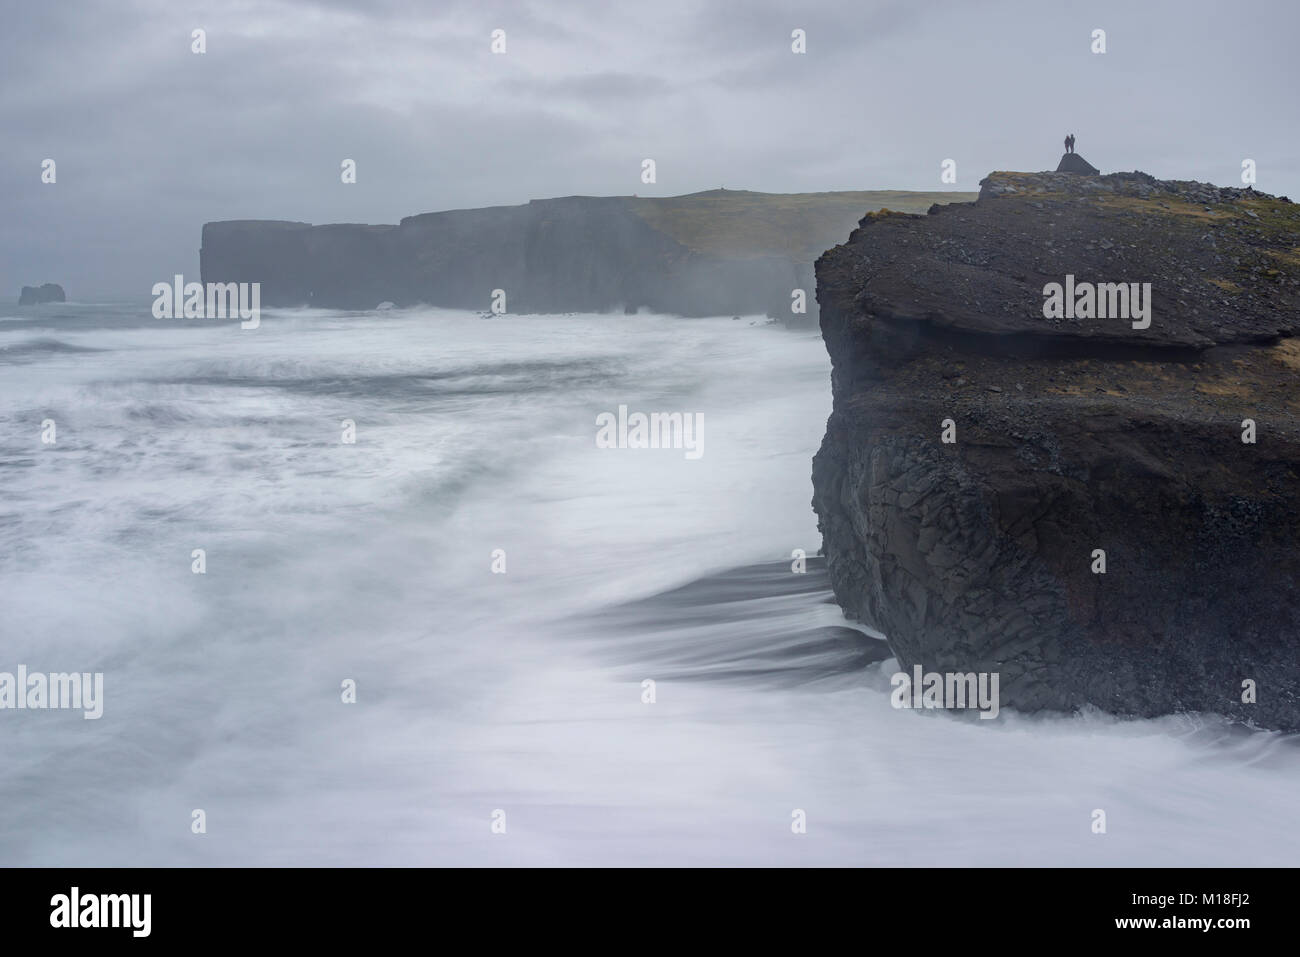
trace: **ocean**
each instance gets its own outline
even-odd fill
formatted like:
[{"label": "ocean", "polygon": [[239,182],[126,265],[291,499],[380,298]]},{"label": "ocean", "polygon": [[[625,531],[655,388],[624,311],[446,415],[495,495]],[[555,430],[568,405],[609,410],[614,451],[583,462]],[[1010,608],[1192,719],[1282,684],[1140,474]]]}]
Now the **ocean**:
[{"label": "ocean", "polygon": [[[0,309],[0,671],[103,673],[102,717],[71,709],[0,710],[0,865],[1293,865],[1300,855],[1293,819],[1300,767],[1296,739],[1196,715],[1129,721],[1102,714],[1025,715],[1004,709],[995,721],[890,706],[892,659],[871,630],[843,620],[825,581],[808,475],[830,408],[829,362],[819,337],[757,320],[593,315],[484,317],[447,310],[265,310],[257,330],[214,320],[154,320],[147,302]],[[678,448],[601,447],[597,421],[621,410],[699,417],[698,457]]]}]

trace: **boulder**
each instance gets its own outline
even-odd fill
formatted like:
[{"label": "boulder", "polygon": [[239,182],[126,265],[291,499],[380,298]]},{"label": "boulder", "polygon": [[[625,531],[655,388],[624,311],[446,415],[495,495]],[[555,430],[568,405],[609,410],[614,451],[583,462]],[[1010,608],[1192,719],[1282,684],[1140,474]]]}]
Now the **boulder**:
[{"label": "boulder", "polygon": [[1089,163],[1077,153],[1064,153],[1055,172],[1064,172],[1088,175],[1099,175],[1100,171]]}]

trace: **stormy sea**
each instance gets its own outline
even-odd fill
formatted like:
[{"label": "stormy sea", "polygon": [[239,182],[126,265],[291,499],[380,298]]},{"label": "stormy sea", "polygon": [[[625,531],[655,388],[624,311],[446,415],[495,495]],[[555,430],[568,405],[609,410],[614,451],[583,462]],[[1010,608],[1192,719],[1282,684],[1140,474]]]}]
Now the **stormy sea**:
[{"label": "stormy sea", "polygon": [[[966,716],[892,707],[890,678],[898,668],[881,636],[841,616],[820,563],[808,472],[830,409],[829,362],[820,336],[744,319],[587,315],[493,317],[435,309],[346,312],[265,310],[257,330],[223,321],[152,319],[148,303],[54,305],[0,316],[0,670],[103,673],[102,712],[35,710],[0,726],[0,865],[837,865],[1291,865],[1300,855],[1293,819],[1300,767],[1295,739],[1193,714],[1132,721],[1101,714]],[[598,417],[620,409],[702,416],[697,458],[678,448],[601,448]],[[1089,826],[1094,808],[1107,811],[1107,840],[1098,841]]]}]

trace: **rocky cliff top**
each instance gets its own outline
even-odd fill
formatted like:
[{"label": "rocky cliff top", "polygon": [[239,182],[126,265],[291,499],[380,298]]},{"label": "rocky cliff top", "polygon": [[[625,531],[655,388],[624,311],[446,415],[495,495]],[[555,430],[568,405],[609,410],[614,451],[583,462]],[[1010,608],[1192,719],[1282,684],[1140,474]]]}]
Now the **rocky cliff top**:
[{"label": "rocky cliff top", "polygon": [[[925,217],[883,211],[863,218],[847,243],[825,253],[818,264],[820,302],[837,301],[842,312],[934,330],[1036,340],[1041,344],[1092,341],[1148,347],[1202,348],[1217,344],[1265,341],[1300,330],[1300,205],[1250,189],[1223,188],[1203,183],[1159,180],[1140,172],[1083,177],[1072,173],[994,172],[984,179],[976,202],[933,207]],[[1066,275],[1091,283],[1151,283],[1152,319],[1149,329],[1135,329],[1123,319],[1044,318],[1044,285],[1064,282]]]}]

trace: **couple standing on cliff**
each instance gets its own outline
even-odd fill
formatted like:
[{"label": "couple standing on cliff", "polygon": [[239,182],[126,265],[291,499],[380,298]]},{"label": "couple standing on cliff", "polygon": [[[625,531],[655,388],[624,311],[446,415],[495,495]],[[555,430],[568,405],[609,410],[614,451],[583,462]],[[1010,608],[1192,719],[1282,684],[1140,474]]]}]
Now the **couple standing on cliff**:
[{"label": "couple standing on cliff", "polygon": [[1073,153],[1074,151],[1075,138],[1074,134],[1068,134],[1064,141],[1065,149],[1066,153]]}]

